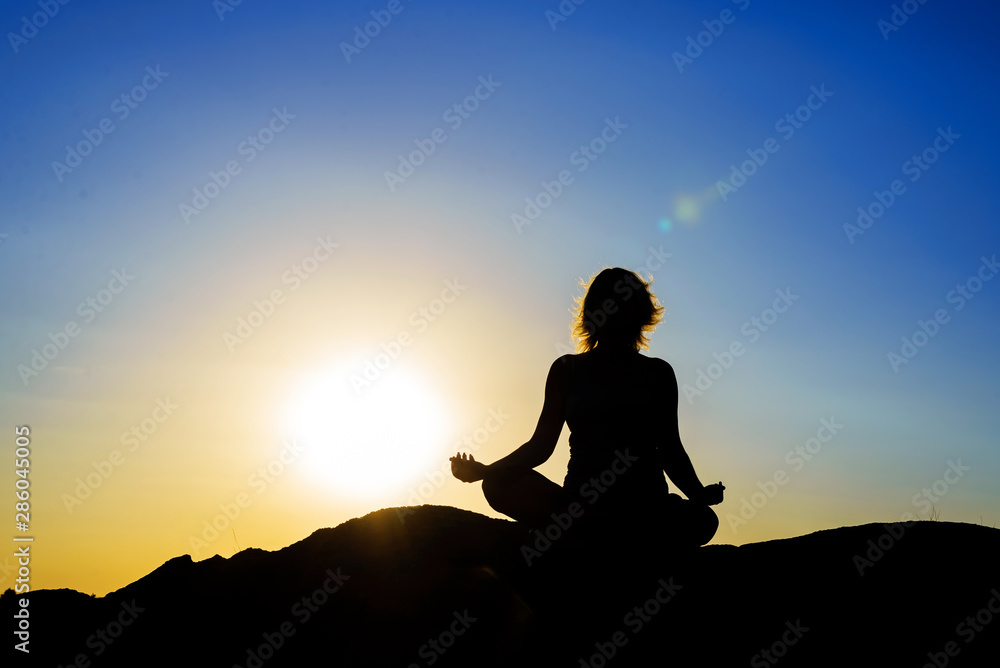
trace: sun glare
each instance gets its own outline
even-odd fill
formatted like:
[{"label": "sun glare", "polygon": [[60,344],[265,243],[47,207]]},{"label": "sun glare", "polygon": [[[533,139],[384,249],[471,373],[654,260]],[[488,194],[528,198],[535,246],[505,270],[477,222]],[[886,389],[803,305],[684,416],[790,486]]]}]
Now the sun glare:
[{"label": "sun glare", "polygon": [[290,414],[291,429],[306,447],[304,458],[308,475],[330,491],[358,497],[370,497],[403,488],[422,478],[427,471],[441,468],[441,459],[447,457],[448,422],[442,403],[429,385],[407,370],[396,365],[384,370],[366,386],[352,381],[352,375],[360,377],[360,365],[346,366],[318,375],[305,384],[301,393],[292,403]]}]

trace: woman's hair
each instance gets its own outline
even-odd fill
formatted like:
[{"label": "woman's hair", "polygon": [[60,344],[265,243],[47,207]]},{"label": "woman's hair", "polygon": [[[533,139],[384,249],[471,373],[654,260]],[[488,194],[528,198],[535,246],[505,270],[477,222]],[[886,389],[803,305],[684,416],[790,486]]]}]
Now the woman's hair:
[{"label": "woman's hair", "polygon": [[650,284],[632,271],[615,267],[602,270],[581,286],[586,288],[585,297],[577,298],[572,327],[573,338],[577,339],[577,351],[585,352],[594,349],[602,338],[610,336],[630,342],[633,348],[637,351],[648,347],[648,335],[660,321],[664,310],[649,289]]}]

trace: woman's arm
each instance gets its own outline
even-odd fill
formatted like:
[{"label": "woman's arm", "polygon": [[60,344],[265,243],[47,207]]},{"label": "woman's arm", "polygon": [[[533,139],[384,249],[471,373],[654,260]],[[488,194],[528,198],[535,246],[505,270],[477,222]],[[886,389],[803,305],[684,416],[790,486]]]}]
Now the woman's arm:
[{"label": "woman's arm", "polygon": [[664,384],[665,402],[669,410],[664,438],[659,447],[663,469],[669,478],[690,500],[711,505],[721,502],[721,484],[707,487],[702,484],[681,441],[677,416],[679,401],[678,387],[676,377],[671,365],[665,361],[659,360],[664,368],[659,381]]},{"label": "woman's arm", "polygon": [[488,466],[470,460],[479,466],[471,467],[461,462],[470,462],[461,456],[452,458],[453,475],[469,483],[481,479],[487,470],[515,466],[534,468],[545,462],[553,453],[560,435],[565,418],[565,403],[568,385],[570,356],[566,355],[555,360],[551,366],[546,379],[543,406],[537,425],[531,438],[510,454]]},{"label": "woman's arm", "polygon": [[500,468],[512,466],[522,466],[533,469],[546,461],[554,451],[565,420],[565,405],[569,374],[569,356],[563,356],[554,361],[549,370],[545,385],[543,407],[535,431],[529,440],[509,455],[493,463],[489,468]]}]

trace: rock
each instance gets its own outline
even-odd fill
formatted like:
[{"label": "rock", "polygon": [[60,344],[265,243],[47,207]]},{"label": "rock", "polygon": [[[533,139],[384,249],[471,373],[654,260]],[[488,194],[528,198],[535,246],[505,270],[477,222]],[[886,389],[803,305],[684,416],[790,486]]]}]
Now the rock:
[{"label": "rock", "polygon": [[[848,527],[744,546],[710,546],[685,554],[663,553],[646,544],[639,555],[622,536],[600,544],[566,532],[528,560],[522,550],[537,539],[516,524],[449,507],[424,506],[381,510],[323,530],[278,551],[246,549],[227,559],[217,556],[197,563],[181,555],[126,587],[98,599],[65,589],[30,592],[32,662],[39,665],[150,666],[237,666],[247,668],[314,665],[359,666],[647,666],[671,661],[710,666],[771,666],[946,665],[985,665],[1000,654],[1000,530],[973,525],[939,522]],[[5,618],[11,620],[19,599],[8,589],[0,601]]]}]

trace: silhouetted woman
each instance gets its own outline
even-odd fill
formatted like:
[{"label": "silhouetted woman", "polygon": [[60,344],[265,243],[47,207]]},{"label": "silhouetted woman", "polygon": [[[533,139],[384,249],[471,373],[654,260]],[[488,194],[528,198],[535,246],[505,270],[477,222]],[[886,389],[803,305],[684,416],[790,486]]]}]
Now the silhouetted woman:
[{"label": "silhouetted woman", "polygon": [[[619,268],[606,268],[593,278],[577,310],[573,332],[583,353],[560,356],[551,366],[546,380],[543,408],[532,438],[509,455],[488,466],[463,453],[451,458],[453,475],[464,482],[483,480],[483,493],[493,509],[539,530],[555,522],[554,512],[579,524],[666,533],[665,540],[677,546],[700,546],[711,540],[720,524],[711,506],[723,501],[723,484],[702,485],[680,440],[677,417],[678,389],[675,373],[668,362],[639,353],[648,346],[647,334],[660,322],[663,310],[649,290],[649,285],[633,272]],[[570,457],[563,487],[533,470],[552,455],[564,422],[570,427]],[[688,498],[669,493],[664,473]]]}]

